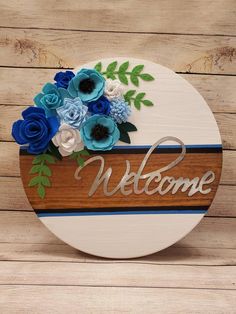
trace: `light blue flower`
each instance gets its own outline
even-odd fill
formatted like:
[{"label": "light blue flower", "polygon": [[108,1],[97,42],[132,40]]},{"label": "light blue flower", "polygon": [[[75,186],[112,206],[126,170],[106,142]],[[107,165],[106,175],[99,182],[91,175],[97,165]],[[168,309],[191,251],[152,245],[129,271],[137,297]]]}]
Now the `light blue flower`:
[{"label": "light blue flower", "polygon": [[83,105],[82,101],[78,98],[73,99],[65,98],[64,101],[64,105],[56,109],[59,116],[62,122],[67,124],[77,129],[79,129],[82,123],[85,122],[86,116],[88,110],[88,106]]},{"label": "light blue flower", "polygon": [[97,100],[97,99],[103,95],[105,85],[105,81],[101,74],[95,70],[93,69],[81,69],[71,81],[69,82],[68,91],[72,97],[78,97],[84,102],[88,102]]},{"label": "light blue flower", "polygon": [[56,115],[56,109],[61,106],[63,105],[63,99],[66,97],[70,97],[66,89],[61,88],[57,88],[54,84],[48,83],[46,84],[45,84],[42,90],[42,93],[37,94],[34,99],[36,106],[44,109],[47,117]]},{"label": "light blue flower", "polygon": [[111,102],[110,107],[110,112],[109,116],[115,121],[120,124],[127,121],[131,113],[131,111],[130,107],[127,102],[126,102],[122,99],[115,99]]},{"label": "light blue flower", "polygon": [[99,150],[103,151],[107,150],[111,150],[112,148],[119,139],[120,135],[119,129],[117,127],[116,123],[110,118],[106,116],[96,115],[92,115],[82,126],[80,132],[82,138],[84,143],[87,148],[95,151]]}]

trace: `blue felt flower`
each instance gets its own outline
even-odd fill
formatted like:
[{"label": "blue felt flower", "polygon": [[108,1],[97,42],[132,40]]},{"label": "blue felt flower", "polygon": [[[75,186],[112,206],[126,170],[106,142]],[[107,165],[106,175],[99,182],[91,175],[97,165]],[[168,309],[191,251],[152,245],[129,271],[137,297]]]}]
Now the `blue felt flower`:
[{"label": "blue felt flower", "polygon": [[115,122],[110,118],[106,116],[96,115],[92,115],[82,126],[80,132],[83,141],[85,145],[88,149],[105,151],[106,150],[111,150],[112,148],[119,139],[120,133]]},{"label": "blue felt flower", "polygon": [[71,99],[65,98],[64,101],[64,105],[58,108],[57,107],[57,112],[62,122],[75,128],[79,129],[82,123],[85,121],[88,109],[88,107],[84,105],[80,99],[80,98]]},{"label": "blue felt flower", "polygon": [[93,69],[81,69],[76,75],[69,83],[68,90],[71,96],[74,97],[78,97],[84,102],[88,102],[97,100],[97,99],[103,95],[105,85],[105,81],[101,74],[95,70]]},{"label": "blue felt flower", "polygon": [[109,115],[110,109],[110,102],[105,96],[101,96],[100,98],[95,101],[89,103],[88,106],[88,110],[93,114],[98,114]]},{"label": "blue felt flower", "polygon": [[42,90],[43,93],[38,93],[34,99],[36,106],[44,109],[47,116],[51,116],[56,115],[56,109],[59,107],[63,105],[63,99],[66,97],[70,98],[70,96],[66,89],[61,88],[57,88],[55,85],[51,83],[46,83],[48,84],[45,84]]},{"label": "blue felt flower", "polygon": [[55,85],[58,87],[64,88],[67,89],[70,81],[75,75],[72,71],[68,71],[62,72],[63,71],[56,73],[55,77],[54,78],[55,82],[56,81]]},{"label": "blue felt flower", "polygon": [[14,123],[12,129],[12,135],[16,142],[21,145],[28,144],[28,152],[32,154],[39,154],[43,152],[47,149],[49,142],[56,133],[59,127],[59,123],[56,117],[52,117],[46,118],[45,111],[41,108],[34,107],[30,107],[25,110],[22,113],[23,120],[19,120]]},{"label": "blue felt flower", "polygon": [[130,107],[127,102],[126,102],[122,99],[114,99],[111,103],[110,108],[111,108],[109,116],[115,121],[120,124],[127,121],[131,113],[131,111]]}]

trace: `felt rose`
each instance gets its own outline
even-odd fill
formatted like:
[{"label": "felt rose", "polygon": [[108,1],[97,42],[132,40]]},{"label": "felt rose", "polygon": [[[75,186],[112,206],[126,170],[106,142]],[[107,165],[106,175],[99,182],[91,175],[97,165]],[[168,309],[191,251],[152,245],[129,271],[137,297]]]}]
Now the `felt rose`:
[{"label": "felt rose", "polygon": [[114,99],[111,103],[110,117],[115,121],[120,124],[127,121],[131,113],[131,111],[130,107],[127,102],[126,102],[122,99]]},{"label": "felt rose", "polygon": [[104,94],[111,102],[114,99],[121,98],[123,97],[124,89],[122,85],[119,80],[115,80],[107,79],[105,83],[105,89]]},{"label": "felt rose", "polygon": [[103,95],[104,89],[105,81],[101,74],[100,73],[93,69],[81,69],[76,75],[69,83],[68,90],[71,96],[74,97],[78,97],[84,102],[88,102],[97,100],[97,99]]},{"label": "felt rose", "polygon": [[66,90],[62,88],[57,88],[54,84],[48,83],[47,84],[43,86],[42,93],[37,94],[35,98],[34,99],[36,106],[44,109],[47,116],[51,116],[56,115],[56,109],[63,105],[63,101],[65,97],[70,97],[70,96]]},{"label": "felt rose", "polygon": [[82,123],[85,121],[87,112],[88,111],[88,107],[84,105],[83,104],[79,98],[72,99],[66,98],[64,100],[64,105],[58,108],[57,107],[57,112],[62,122],[67,124],[75,128],[79,129]]},{"label": "felt rose", "polygon": [[110,118],[106,116],[97,115],[93,115],[82,125],[81,132],[81,136],[83,140],[85,145],[88,149],[95,150],[111,150],[112,148],[119,139],[120,133],[115,122]]},{"label": "felt rose", "polygon": [[101,96],[100,98],[95,101],[89,103],[88,106],[88,110],[93,114],[98,114],[109,115],[110,109],[110,102],[105,96]]},{"label": "felt rose", "polygon": [[28,152],[32,154],[39,154],[43,152],[47,149],[49,142],[56,133],[59,127],[59,123],[56,117],[52,117],[46,118],[45,111],[41,108],[34,107],[30,107],[25,110],[22,113],[23,120],[19,120],[14,123],[12,129],[12,135],[16,142],[21,145],[28,144]]},{"label": "felt rose", "polygon": [[53,144],[57,147],[58,147],[59,153],[63,156],[68,156],[75,152],[82,150],[83,150],[84,146],[84,145],[81,139],[80,132],[77,130],[66,124],[62,124],[59,129],[55,136],[52,139]]},{"label": "felt rose", "polygon": [[55,85],[58,87],[64,88],[67,89],[70,81],[75,75],[72,71],[67,71],[63,72],[60,72],[56,73],[55,77],[54,78],[55,82],[56,81]]}]

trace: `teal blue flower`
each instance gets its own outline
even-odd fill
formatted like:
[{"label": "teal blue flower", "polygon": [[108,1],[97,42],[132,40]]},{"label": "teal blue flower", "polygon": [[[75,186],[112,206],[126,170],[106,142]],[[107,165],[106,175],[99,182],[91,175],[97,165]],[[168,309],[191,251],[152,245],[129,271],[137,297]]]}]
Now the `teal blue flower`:
[{"label": "teal blue flower", "polygon": [[84,143],[87,148],[93,150],[99,150],[103,151],[107,150],[111,150],[112,148],[119,139],[120,135],[119,129],[117,127],[116,123],[110,118],[106,116],[97,115],[97,114],[90,117],[82,126],[80,133]]},{"label": "teal blue flower", "polygon": [[63,105],[63,101],[65,97],[70,98],[70,96],[66,89],[61,88],[57,88],[54,84],[48,83],[46,84],[45,84],[42,90],[42,93],[37,94],[35,98],[34,99],[36,106],[44,109],[47,117],[56,115],[56,109]]},{"label": "teal blue flower", "polygon": [[78,97],[84,102],[89,102],[97,100],[97,99],[103,95],[105,85],[105,81],[101,74],[95,70],[93,69],[81,69],[71,81],[69,82],[68,91],[72,97]]}]

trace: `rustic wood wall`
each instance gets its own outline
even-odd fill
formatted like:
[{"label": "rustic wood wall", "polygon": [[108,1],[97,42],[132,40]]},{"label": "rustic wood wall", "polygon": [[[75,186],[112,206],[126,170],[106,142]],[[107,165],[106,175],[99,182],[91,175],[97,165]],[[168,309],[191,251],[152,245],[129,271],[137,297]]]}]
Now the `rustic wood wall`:
[{"label": "rustic wood wall", "polygon": [[[49,0],[0,0],[0,189],[0,313],[201,313],[235,313],[236,299],[236,218],[236,50],[236,0],[118,0],[63,1]],[[207,215],[194,231],[174,246],[160,253],[137,260],[121,261],[104,260],[78,252],[57,239],[37,220],[25,196],[19,175],[18,148],[13,142],[10,134],[12,122],[19,118],[23,108],[31,104],[34,95],[46,81],[50,79],[58,68],[71,68],[91,60],[115,55],[145,58],[171,68],[193,84],[205,98],[212,110],[220,128],[224,149],[223,173],[215,201]]]}]

